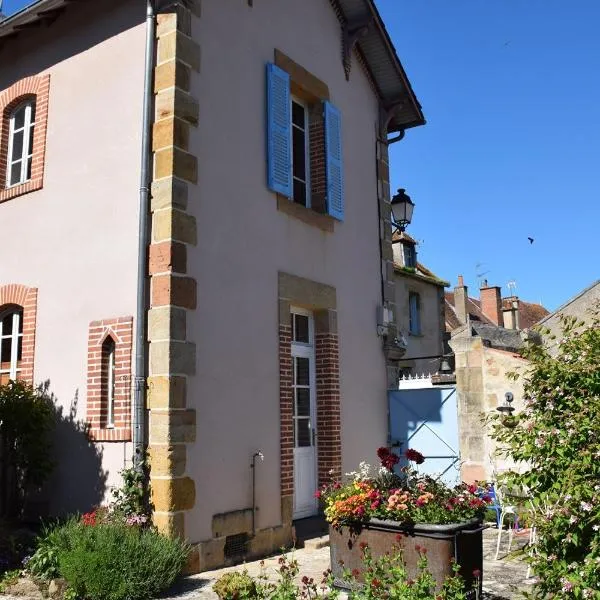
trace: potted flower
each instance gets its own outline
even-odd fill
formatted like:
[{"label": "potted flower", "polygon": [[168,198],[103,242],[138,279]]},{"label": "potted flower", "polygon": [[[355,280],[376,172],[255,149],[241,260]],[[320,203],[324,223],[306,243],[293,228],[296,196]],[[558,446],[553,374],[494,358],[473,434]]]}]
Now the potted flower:
[{"label": "potted flower", "polygon": [[360,573],[361,561],[361,548],[367,544],[374,556],[382,556],[398,547],[402,552],[409,574],[417,574],[419,560],[423,551],[428,553],[429,567],[440,589],[445,579],[452,574],[454,561],[458,564],[468,589],[481,580],[482,562],[482,520],[489,500],[476,485],[462,484],[452,488],[428,475],[419,474],[417,466],[425,461],[422,453],[410,448],[404,454],[408,465],[399,467],[400,457],[387,448],[380,448],[377,452],[380,462],[379,470],[374,474],[369,464],[361,463],[357,472],[348,473],[344,481],[334,481],[318,490],[317,495],[323,501],[325,516],[330,525],[331,566],[337,583],[342,584],[342,574],[345,569]]}]

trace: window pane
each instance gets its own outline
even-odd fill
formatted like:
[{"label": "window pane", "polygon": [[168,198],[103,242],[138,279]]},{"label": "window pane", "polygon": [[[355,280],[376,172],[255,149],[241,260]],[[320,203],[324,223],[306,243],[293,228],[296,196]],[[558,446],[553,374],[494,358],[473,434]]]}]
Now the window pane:
[{"label": "window pane", "polygon": [[24,131],[22,130],[13,135],[12,156],[8,159],[11,161],[21,159],[23,156],[23,151]]},{"label": "window pane", "polygon": [[304,358],[296,357],[296,385],[309,385],[309,358]]},{"label": "window pane", "polygon": [[21,361],[22,359],[22,351],[23,341],[22,336],[19,336],[18,340],[17,357],[17,361]]},{"label": "window pane", "polygon": [[302,105],[292,102],[292,123],[300,128],[305,129],[305,109]]},{"label": "window pane", "polygon": [[31,179],[32,161],[32,157],[29,157],[27,160],[27,168],[26,179],[27,181]]},{"label": "window pane", "polygon": [[307,206],[306,189],[306,184],[302,182],[297,179],[294,179],[293,186],[293,198],[295,203],[299,203],[303,206]]},{"label": "window pane", "polygon": [[19,312],[18,310],[19,318],[19,333],[23,334],[23,312],[21,309]]},{"label": "window pane", "polygon": [[29,130],[29,138],[28,155],[32,155],[33,151],[33,142],[35,126],[31,126]]},{"label": "window pane", "polygon": [[7,367],[6,363],[10,364],[11,358],[12,342],[12,338],[3,338],[0,342],[0,362],[3,363]]},{"label": "window pane", "polygon": [[17,161],[19,162],[14,163],[11,168],[9,181],[9,185],[14,185],[21,182],[21,167],[22,161]]},{"label": "window pane", "polygon": [[31,112],[30,123],[35,123],[36,109],[36,104],[37,103],[33,102],[30,104],[31,108]]},{"label": "window pane", "polygon": [[294,314],[294,341],[302,343],[309,343],[309,317],[305,315]]},{"label": "window pane", "polygon": [[8,314],[2,319],[2,335],[4,336],[13,334],[12,333],[13,314],[12,312]]},{"label": "window pane", "polygon": [[310,416],[310,390],[307,388],[296,388],[296,416]]},{"label": "window pane", "polygon": [[297,426],[297,432],[296,447],[311,447],[310,421],[308,418],[302,418],[296,420]]},{"label": "window pane", "polygon": [[22,105],[14,114],[14,129],[19,129],[23,127],[25,122],[25,118],[26,110],[28,105]]},{"label": "window pane", "polygon": [[304,132],[295,128],[293,130],[293,175],[301,180],[306,181],[306,137]]}]

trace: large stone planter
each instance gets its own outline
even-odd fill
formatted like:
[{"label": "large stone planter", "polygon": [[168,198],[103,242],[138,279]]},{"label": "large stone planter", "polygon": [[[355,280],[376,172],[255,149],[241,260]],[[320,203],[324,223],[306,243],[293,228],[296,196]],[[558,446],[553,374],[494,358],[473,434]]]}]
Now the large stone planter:
[{"label": "large stone planter", "polygon": [[[343,569],[363,571],[360,546],[361,542],[367,543],[373,556],[377,557],[391,551],[394,545],[400,546],[410,576],[414,577],[418,572],[417,563],[419,555],[415,547],[419,546],[427,550],[429,569],[438,584],[438,591],[447,576],[452,574],[451,557],[460,565],[460,572],[466,583],[468,589],[472,589],[475,580],[472,572],[477,569],[482,574],[483,566],[482,527],[478,519],[462,523],[442,525],[416,524],[408,527],[393,521],[373,519],[358,533],[351,532],[346,526],[339,531],[330,527],[330,544],[331,566],[337,586],[348,587],[341,577]],[[479,585],[481,593],[481,575]],[[400,533],[404,534],[398,539]]]}]

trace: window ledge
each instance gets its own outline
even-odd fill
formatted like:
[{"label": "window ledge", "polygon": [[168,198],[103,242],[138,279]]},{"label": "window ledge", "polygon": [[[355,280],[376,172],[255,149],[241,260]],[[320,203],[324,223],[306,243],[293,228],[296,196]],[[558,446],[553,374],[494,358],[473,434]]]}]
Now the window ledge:
[{"label": "window ledge", "polygon": [[277,198],[277,209],[282,212],[307,224],[318,228],[325,232],[334,233],[334,227],[335,219],[328,215],[317,212],[292,201],[280,194],[276,194]]},{"label": "window ledge", "polygon": [[8,188],[0,189],[0,203],[28,193],[41,189],[43,186],[43,179],[41,178],[32,179],[24,183],[12,186]]},{"label": "window ledge", "polygon": [[131,441],[131,430],[129,427],[123,428],[114,427],[112,428],[89,428],[89,436],[93,441],[100,442],[114,442]]}]

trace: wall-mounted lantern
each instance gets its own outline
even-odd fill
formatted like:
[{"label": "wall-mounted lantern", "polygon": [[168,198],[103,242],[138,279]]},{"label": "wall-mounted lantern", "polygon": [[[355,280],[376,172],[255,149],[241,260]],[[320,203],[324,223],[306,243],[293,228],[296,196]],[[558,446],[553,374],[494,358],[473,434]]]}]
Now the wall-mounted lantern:
[{"label": "wall-mounted lantern", "polygon": [[414,207],[415,205],[406,193],[404,188],[400,188],[396,194],[393,197],[391,201],[391,206],[394,224],[398,231],[401,232],[411,223]]}]

